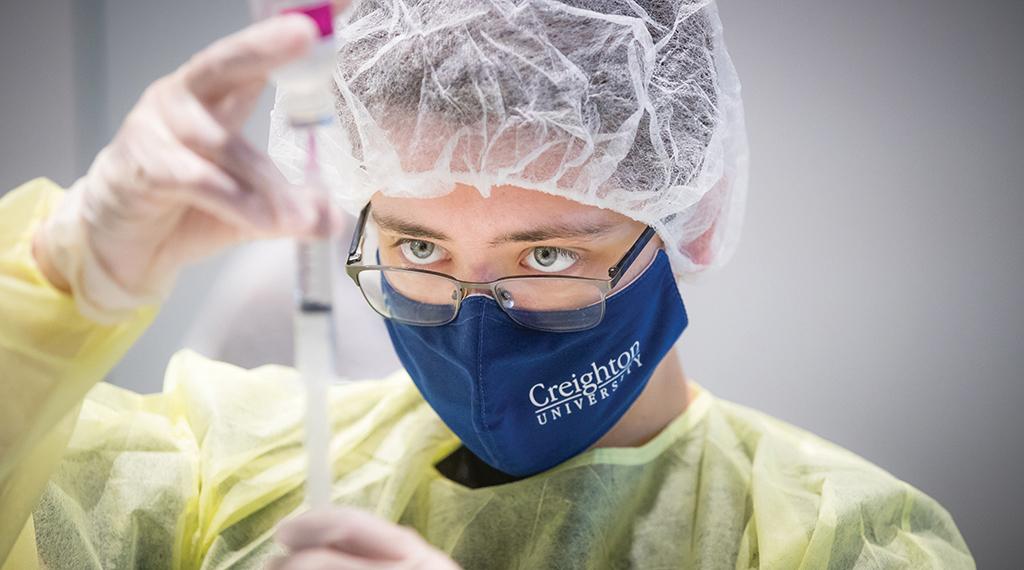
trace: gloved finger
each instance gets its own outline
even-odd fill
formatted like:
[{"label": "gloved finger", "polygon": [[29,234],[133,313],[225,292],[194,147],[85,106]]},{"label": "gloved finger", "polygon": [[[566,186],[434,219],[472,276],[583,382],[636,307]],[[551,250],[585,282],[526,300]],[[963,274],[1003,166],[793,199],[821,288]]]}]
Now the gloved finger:
[{"label": "gloved finger", "polygon": [[[205,108],[189,95],[174,97],[170,88],[154,95],[158,104],[148,106],[132,118],[134,122],[144,123],[149,136],[131,138],[140,158],[167,157],[159,160],[149,160],[152,164],[129,177],[178,192],[191,202],[226,222],[253,230],[262,236],[291,235],[310,235],[317,226],[318,215],[315,207],[304,196],[288,191],[291,187],[266,155],[254,148],[240,135],[231,135],[217,123]],[[192,184],[187,180],[178,180],[178,172],[215,171],[221,170],[237,183],[232,187],[214,187],[208,184]],[[218,165],[199,168],[198,163],[206,160]],[[152,114],[159,114],[163,120],[152,119]]]},{"label": "gloved finger", "polygon": [[243,189],[233,193],[200,192],[193,188],[183,189],[183,200],[193,207],[240,231],[242,235],[261,236],[271,236],[279,232],[281,223],[272,205],[268,204],[263,196]]},{"label": "gloved finger", "polygon": [[219,123],[232,132],[239,132],[255,108],[266,85],[264,80],[255,80],[240,85],[225,96],[211,108],[211,112]]},{"label": "gloved finger", "polygon": [[279,528],[275,535],[277,541],[294,551],[328,546],[353,556],[377,560],[402,560],[427,547],[426,543],[412,531],[362,510],[347,508],[332,508],[311,511],[287,522]]},{"label": "gloved finger", "polygon": [[244,230],[246,234],[266,236],[291,236],[302,237],[314,235],[319,215],[309,203],[300,201],[286,191],[290,187],[266,156],[254,150],[240,137],[234,137],[228,145],[243,149],[233,153],[252,156],[247,167],[237,166],[233,172],[193,152],[176,141],[162,121],[148,119],[143,114],[132,119],[145,124],[148,136],[126,137],[127,143],[102,152],[115,154],[115,160],[98,161],[105,170],[101,173],[111,186],[120,188],[119,199],[124,207],[135,197],[150,195],[157,200],[188,203],[225,222]]},{"label": "gloved finger", "polygon": [[265,79],[271,70],[284,65],[304,55],[317,38],[319,33],[315,23],[308,17],[298,14],[291,14],[265,20],[220,40],[198,53],[182,67],[181,71],[185,86],[203,101],[213,101],[240,85],[259,79]]},{"label": "gloved finger", "polygon": [[[248,233],[269,234],[281,231],[282,222],[295,224],[294,220],[283,220],[274,204],[269,203],[264,193],[253,192],[244,184],[215,164],[179,145],[168,143],[157,149],[148,149],[144,147],[161,145],[159,138],[140,140],[137,161],[124,167],[135,170],[129,177],[143,182],[127,182],[127,186],[148,187],[157,200],[190,204],[227,223],[245,229]],[[283,229],[305,233],[311,230],[313,221],[300,221],[299,228],[287,227]],[[123,196],[132,196],[131,192],[123,192]],[[126,177],[123,173],[117,179],[122,179]]]},{"label": "gloved finger", "polygon": [[292,233],[298,229],[302,231],[312,231],[317,224],[318,216],[316,209],[307,196],[295,191],[295,187],[288,182],[266,154],[257,150],[242,137],[236,135],[226,146],[220,164],[230,174],[243,183],[244,187],[261,196],[263,201],[270,206],[279,225],[276,229],[281,232]]},{"label": "gloved finger", "polygon": [[204,193],[235,195],[241,190],[237,181],[226,172],[174,141],[171,135],[161,132],[160,126],[151,130],[151,136],[127,137],[129,142],[105,148],[95,163],[102,180],[111,187],[122,191],[118,193],[121,208],[130,207],[132,200],[142,198],[152,192],[155,198],[166,201],[178,198],[177,193],[185,188]]},{"label": "gloved finger", "polygon": [[242,85],[212,105],[206,106],[193,95],[183,89],[169,88],[154,96],[157,111],[169,129],[181,143],[207,158],[215,161],[219,160],[231,138],[239,132],[258,101],[265,85],[263,81],[254,81]]},{"label": "gloved finger", "polygon": [[157,111],[175,138],[188,148],[209,159],[216,160],[236,130],[220,122],[217,117],[192,94],[179,86],[175,85],[159,91],[154,97]]},{"label": "gloved finger", "polygon": [[320,232],[316,221],[311,222],[283,215],[275,204],[271,203],[267,194],[257,192],[245,191],[235,199],[221,195],[209,194],[189,196],[190,205],[237,229],[239,236],[248,239],[267,239],[284,237],[299,238],[328,237]]},{"label": "gloved finger", "polygon": [[[182,158],[168,156],[168,161],[182,165],[182,172],[190,170],[207,172],[210,176],[223,177],[231,181],[227,185],[198,183],[193,179],[186,179],[166,189],[175,194],[175,198],[201,210],[228,224],[240,229],[246,234],[271,236],[280,233],[296,233],[304,235],[310,232],[315,223],[294,217],[286,217],[281,214],[277,205],[269,201],[265,193],[253,191],[243,183],[229,176],[216,166],[197,155],[184,153]],[[192,166],[183,166],[191,162]]]},{"label": "gloved finger", "polygon": [[301,551],[273,559],[266,564],[265,570],[392,570],[396,567],[394,561],[379,561],[363,559],[330,549],[324,548],[315,548]]}]

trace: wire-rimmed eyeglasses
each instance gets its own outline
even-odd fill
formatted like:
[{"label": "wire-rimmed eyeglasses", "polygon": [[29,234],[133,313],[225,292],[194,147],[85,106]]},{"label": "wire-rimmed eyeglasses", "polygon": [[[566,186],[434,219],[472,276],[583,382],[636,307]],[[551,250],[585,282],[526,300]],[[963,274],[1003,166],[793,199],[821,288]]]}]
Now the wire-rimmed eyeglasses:
[{"label": "wire-rimmed eyeglasses", "polygon": [[346,271],[360,289],[369,305],[382,316],[400,323],[422,326],[440,326],[454,321],[463,302],[472,292],[488,291],[499,306],[513,321],[527,328],[553,332],[575,332],[592,328],[603,320],[607,295],[612,291],[656,232],[648,226],[616,264],[608,268],[608,279],[555,275],[529,275],[505,277],[486,282],[463,281],[449,275],[424,269],[378,265],[362,265],[365,228],[371,211],[368,203],[361,212],[348,254]]}]

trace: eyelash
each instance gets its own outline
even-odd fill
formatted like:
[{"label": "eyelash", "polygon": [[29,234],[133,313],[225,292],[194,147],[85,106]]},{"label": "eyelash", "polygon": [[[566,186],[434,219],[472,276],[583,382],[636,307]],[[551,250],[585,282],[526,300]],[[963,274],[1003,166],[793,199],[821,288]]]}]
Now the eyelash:
[{"label": "eyelash", "polygon": [[579,253],[575,251],[555,246],[533,246],[526,253],[531,254],[537,249],[551,249],[557,252],[557,254],[561,256],[563,255],[571,259],[575,262],[579,261],[581,257]]},{"label": "eyelash", "polygon": [[393,242],[391,247],[398,248],[406,244],[416,243],[420,242],[425,243],[429,243],[435,245],[435,247],[441,247],[435,243],[428,240],[423,239],[405,238],[396,238]]},{"label": "eyelash", "polygon": [[[561,256],[565,256],[572,260],[574,265],[580,261],[582,257],[578,252],[568,249],[555,246],[533,246],[527,250],[523,258],[524,262],[527,256],[532,255],[535,250],[541,248],[549,248],[555,250]],[[424,242],[433,244],[435,247],[443,249],[440,245],[427,240],[410,238],[398,238],[393,241],[391,248],[398,249],[404,245],[413,243]]]}]

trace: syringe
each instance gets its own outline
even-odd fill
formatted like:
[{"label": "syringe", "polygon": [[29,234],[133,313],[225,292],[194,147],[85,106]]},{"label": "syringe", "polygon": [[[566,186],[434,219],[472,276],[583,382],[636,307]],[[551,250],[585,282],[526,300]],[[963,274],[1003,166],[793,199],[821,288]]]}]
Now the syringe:
[{"label": "syringe", "polygon": [[[298,241],[296,248],[297,284],[294,323],[294,350],[296,367],[306,387],[305,442],[308,461],[307,476],[307,500],[311,507],[329,506],[332,472],[329,457],[329,444],[330,432],[327,395],[328,379],[334,377],[335,366],[334,357],[335,336],[333,316],[332,285],[332,264],[336,258],[332,253],[332,243],[328,238],[312,241]],[[306,182],[314,191],[327,193],[321,184],[317,163],[314,133],[311,129]]]},{"label": "syringe", "polygon": [[[296,244],[297,275],[293,341],[296,367],[306,388],[305,429],[305,444],[307,459],[307,503],[313,508],[329,506],[333,476],[329,452],[330,430],[327,396],[328,379],[335,377],[334,354],[335,339],[332,306],[332,276],[335,257],[332,253],[332,242],[328,239],[301,241]],[[283,92],[282,111],[287,115],[291,128],[308,132],[308,158],[304,184],[310,191],[320,193],[317,200],[325,200],[329,198],[320,176],[316,146],[316,129],[333,119],[333,108],[329,82],[334,65],[333,18],[331,2],[311,0],[251,0],[254,17],[261,19],[285,13],[303,13],[315,21],[320,32],[320,38],[305,57],[273,73],[274,80]]]}]

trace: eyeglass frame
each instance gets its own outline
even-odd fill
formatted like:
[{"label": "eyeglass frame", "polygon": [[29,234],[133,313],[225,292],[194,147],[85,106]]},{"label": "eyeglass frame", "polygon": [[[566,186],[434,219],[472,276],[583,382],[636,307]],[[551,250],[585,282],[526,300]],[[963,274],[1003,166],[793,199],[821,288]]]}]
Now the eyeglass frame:
[{"label": "eyeglass frame", "polygon": [[[590,283],[596,286],[601,293],[601,304],[606,303],[608,294],[617,286],[623,276],[657,232],[648,225],[617,263],[608,269],[608,279],[563,275],[512,275],[485,282],[464,281],[447,274],[426,269],[380,265],[354,265],[362,262],[365,228],[372,204],[368,202],[360,212],[349,250],[345,266],[346,272],[360,290],[368,304],[379,313],[367,297],[359,278],[360,273],[370,270],[381,271],[395,271],[429,275],[444,278],[458,286],[458,296],[454,300],[454,309],[451,319],[442,323],[430,324],[408,323],[415,326],[442,326],[453,322],[458,316],[462,303],[470,291],[488,289],[502,311],[507,313],[506,307],[499,301],[497,287],[502,282],[510,280],[555,279],[563,280],[567,279]],[[602,317],[591,328],[598,325],[603,319],[603,308]]]}]

